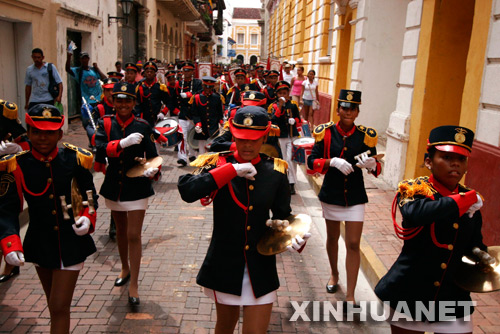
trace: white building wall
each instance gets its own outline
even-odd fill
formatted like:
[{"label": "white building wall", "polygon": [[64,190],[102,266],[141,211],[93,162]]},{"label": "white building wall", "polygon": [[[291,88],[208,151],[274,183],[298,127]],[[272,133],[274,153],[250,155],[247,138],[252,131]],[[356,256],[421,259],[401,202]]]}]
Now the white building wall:
[{"label": "white building wall", "polygon": [[406,20],[406,29],[404,38],[401,67],[400,72],[396,103],[396,109],[391,113],[388,126],[386,132],[387,137],[386,152],[383,179],[391,185],[395,187],[400,180],[403,179],[406,162],[406,156],[409,137],[412,99],[414,85],[415,67],[417,56],[423,1],[424,0],[413,0],[407,5]]}]

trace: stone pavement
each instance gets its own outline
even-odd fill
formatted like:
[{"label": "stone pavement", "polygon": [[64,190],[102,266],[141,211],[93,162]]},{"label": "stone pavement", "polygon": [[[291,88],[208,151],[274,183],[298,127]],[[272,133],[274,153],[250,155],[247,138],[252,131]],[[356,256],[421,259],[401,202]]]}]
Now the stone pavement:
[{"label": "stone pavement", "polygon": [[[180,199],[176,186],[178,176],[193,170],[192,168],[176,168],[176,154],[171,149],[161,149],[164,160],[162,180],[155,185],[156,196],[152,198],[145,219],[142,237],[143,255],[140,277],[141,307],[132,311],[127,304],[127,287],[113,287],[114,280],[120,272],[119,258],[115,242],[109,240],[107,232],[110,213],[99,199],[98,224],[94,237],[98,252],[88,259],[78,281],[72,304],[71,333],[213,333],[215,322],[215,307],[195,282],[196,275],[203,260],[210,240],[212,227],[212,209],[196,203],[188,204]],[[333,303],[343,298],[345,275],[341,264],[341,291],[334,295],[326,294],[324,286],[329,276],[328,263],[324,245],[325,229],[320,206],[314,189],[320,181],[308,178],[299,170],[298,194],[292,197],[293,213],[308,213],[313,219],[312,237],[301,255],[284,252],[276,257],[281,285],[271,318],[269,333],[390,333],[388,326],[385,322],[361,322],[357,316],[354,321],[288,321],[295,311],[290,302],[295,301],[299,304],[305,301],[329,301]],[[390,207],[394,192],[381,181],[366,177],[370,203],[367,207],[362,246],[363,260],[356,295],[358,300],[376,300],[372,290],[373,285],[395,260],[402,244],[394,235],[390,218]],[[27,263],[16,278],[0,285],[0,332],[19,333],[48,333],[49,315],[43,291],[32,265]],[[499,293],[487,294],[474,294],[473,299],[479,301],[474,317],[476,326],[473,333],[500,333],[500,320]],[[64,139],[83,148],[88,145],[79,121],[74,121]],[[95,178],[96,188],[102,183],[102,174],[96,174]],[[344,247],[341,243],[339,259],[345,260]],[[312,306],[306,312],[312,320]]]}]

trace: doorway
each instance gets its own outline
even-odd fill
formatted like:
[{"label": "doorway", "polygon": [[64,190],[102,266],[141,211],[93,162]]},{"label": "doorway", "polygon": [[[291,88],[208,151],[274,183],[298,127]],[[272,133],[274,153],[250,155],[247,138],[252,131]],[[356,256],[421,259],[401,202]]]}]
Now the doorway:
[{"label": "doorway", "polygon": [[[67,77],[67,89],[68,117],[68,121],[74,118],[80,116],[81,102],[81,93],[76,79],[68,74]],[[69,45],[70,41],[73,41],[77,47],[73,54],[71,61],[71,67],[77,67],[81,66],[80,59],[80,53],[82,50],[82,35],[80,32],[72,31],[67,31],[67,41],[66,45]]]}]

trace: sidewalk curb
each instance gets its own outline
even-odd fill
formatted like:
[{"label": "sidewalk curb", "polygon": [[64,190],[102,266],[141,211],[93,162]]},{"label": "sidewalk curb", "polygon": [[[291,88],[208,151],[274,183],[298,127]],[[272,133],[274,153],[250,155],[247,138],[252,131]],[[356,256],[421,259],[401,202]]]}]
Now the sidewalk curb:
[{"label": "sidewalk curb", "polygon": [[[381,278],[386,274],[388,270],[377,255],[373,249],[362,235],[361,238],[360,246],[361,262],[361,267],[371,287],[374,288]],[[314,176],[307,174],[305,165],[300,165],[300,166],[310,185],[316,194],[318,194],[321,188],[323,179],[320,177]],[[341,235],[345,240],[345,222],[341,222]]]}]

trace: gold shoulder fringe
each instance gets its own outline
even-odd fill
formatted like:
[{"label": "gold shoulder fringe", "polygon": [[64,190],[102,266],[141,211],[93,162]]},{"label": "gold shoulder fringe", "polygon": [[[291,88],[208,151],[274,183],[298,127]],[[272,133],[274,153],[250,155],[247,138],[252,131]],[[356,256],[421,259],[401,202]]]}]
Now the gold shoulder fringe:
[{"label": "gold shoulder fringe", "polygon": [[231,93],[234,89],[234,86],[232,87],[228,90],[227,94]]},{"label": "gold shoulder fringe", "polygon": [[271,103],[268,107],[268,111],[267,109],[268,114],[270,114],[270,116],[273,112],[273,104],[275,103]]},{"label": "gold shoulder fringe", "polygon": [[18,108],[16,104],[11,102],[5,102],[3,105],[3,116],[7,118],[8,119],[14,120],[18,118]]},{"label": "gold shoulder fringe", "polygon": [[229,121],[225,121],[223,127],[225,129],[229,129],[230,125],[229,126]]},{"label": "gold shoulder fringe", "polygon": [[164,84],[160,84],[160,90],[164,92],[167,92],[168,90],[166,85]]},{"label": "gold shoulder fringe", "polygon": [[215,165],[217,162],[219,158],[219,153],[206,153],[208,154],[203,154],[198,156],[194,161],[190,163],[190,166],[197,167],[203,167],[207,165]]},{"label": "gold shoulder fringe", "polygon": [[401,200],[400,205],[403,205],[408,202],[413,200],[415,195],[422,195],[428,197],[430,197],[437,192],[431,185],[428,181],[428,177],[419,177],[415,179],[410,179],[402,181],[398,185],[398,192],[401,196]]},{"label": "gold shoulder fringe", "polygon": [[278,158],[274,158],[274,170],[275,170],[281,173],[286,174],[286,173],[288,169],[288,164],[287,162],[283,160]]},{"label": "gold shoulder fringe", "polygon": [[194,95],[192,95],[188,103],[191,104],[193,104],[194,99],[196,94]]},{"label": "gold shoulder fringe", "polygon": [[63,143],[63,146],[68,149],[70,149],[76,152],[77,156],[77,160],[78,164],[87,169],[88,169],[92,168],[93,162],[93,154],[89,151],[80,147],[67,143]]},{"label": "gold shoulder fringe", "polygon": [[273,124],[271,124],[271,127],[269,132],[269,136],[274,136],[279,137],[280,135],[280,128],[277,126]]},{"label": "gold shoulder fringe", "polygon": [[365,133],[364,142],[368,147],[374,147],[377,145],[378,137],[377,131],[373,128],[362,126],[364,125],[360,125],[356,127],[359,128],[357,129]]},{"label": "gold shoulder fringe", "polygon": [[291,103],[297,106],[298,107],[299,107],[299,103],[297,101],[293,100],[291,100]]},{"label": "gold shoulder fringe", "polygon": [[17,154],[10,154],[0,158],[0,171],[5,171],[9,173],[15,171],[17,167],[17,160],[16,158]]},{"label": "gold shoulder fringe", "polygon": [[313,137],[315,138],[315,142],[319,142],[323,140],[324,138],[326,129],[334,125],[334,122],[329,122],[327,123],[321,124],[316,127],[313,131]]},{"label": "gold shoulder fringe", "polygon": [[226,104],[224,95],[222,94],[220,94],[221,101],[224,106]]}]

